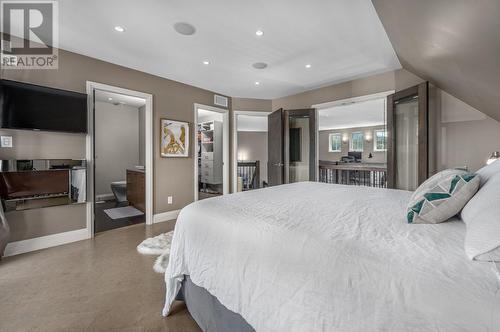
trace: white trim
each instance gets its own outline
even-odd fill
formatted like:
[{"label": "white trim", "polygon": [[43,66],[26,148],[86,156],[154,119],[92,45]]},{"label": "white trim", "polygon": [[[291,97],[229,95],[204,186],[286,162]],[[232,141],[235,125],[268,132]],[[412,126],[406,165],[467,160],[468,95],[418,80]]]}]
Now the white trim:
[{"label": "white trim", "polygon": [[222,113],[223,119],[223,193],[224,195],[229,193],[229,110],[201,104],[194,103],[193,108],[194,116],[193,137],[194,147],[193,151],[194,169],[194,201],[198,201],[198,171],[197,146],[197,125],[198,127],[197,110],[202,109],[219,113]]},{"label": "white trim", "polygon": [[24,253],[47,248],[61,245],[69,243],[83,240],[88,239],[88,232],[86,228],[82,229],[49,235],[30,239],[13,242],[9,243],[6,248],[4,256],[12,256]]},{"label": "white trim", "polygon": [[145,187],[146,194],[145,201],[145,216],[147,225],[153,224],[153,195],[154,189],[153,185],[154,164],[153,159],[154,155],[153,148],[154,150],[153,137],[154,130],[153,121],[154,116],[153,103],[153,95],[146,93],[90,81],[86,82],[86,89],[88,97],[88,112],[89,130],[87,135],[86,156],[88,168],[87,225],[88,237],[94,236],[94,182],[94,166],[93,157],[94,153],[93,148],[94,143],[93,138],[94,127],[93,118],[94,105],[93,94],[94,90],[98,90],[128,95],[144,99],[146,104],[145,111]]},{"label": "white trim", "polygon": [[237,128],[237,115],[258,116],[267,116],[273,112],[255,111],[233,111],[232,120],[233,125],[232,130],[232,138],[233,146],[232,150],[233,154],[232,163],[232,192],[235,193],[237,192],[237,162],[238,156],[237,151],[238,147]]},{"label": "white trim", "polygon": [[390,95],[395,93],[395,90],[391,90],[378,93],[367,95],[349,98],[318,104],[310,106],[311,108],[322,109],[329,108],[337,106],[341,106],[347,104],[357,103],[372,100],[385,98]]},{"label": "white trim", "polygon": [[169,211],[161,213],[155,214],[153,218],[153,223],[159,223],[172,220],[177,219],[178,216],[181,210],[172,210],[174,211]]}]

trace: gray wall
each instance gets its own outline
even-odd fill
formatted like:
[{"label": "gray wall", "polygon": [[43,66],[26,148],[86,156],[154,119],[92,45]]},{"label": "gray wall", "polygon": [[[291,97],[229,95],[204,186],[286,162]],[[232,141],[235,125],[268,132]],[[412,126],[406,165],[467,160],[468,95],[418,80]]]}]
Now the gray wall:
[{"label": "gray wall", "polygon": [[[364,141],[363,146],[364,150],[362,154],[363,162],[378,163],[386,163],[386,152],[377,151],[373,151],[374,143],[374,130],[380,129],[384,129],[384,126],[377,126],[373,127],[349,128],[344,129],[326,130],[319,131],[319,160],[334,161],[339,161],[342,156],[346,156],[349,151],[351,132],[363,132],[365,136],[368,132],[372,136],[372,140],[370,142]],[[346,134],[349,139],[349,142],[342,142],[341,152],[329,152],[329,133],[340,133],[342,137]],[[372,153],[373,158],[368,158],[370,153]]]},{"label": "gray wall", "polygon": [[[213,106],[213,92],[85,56],[66,51],[59,50],[59,70],[0,70],[0,77],[8,79],[85,93],[87,80],[152,94],[154,112],[153,116],[154,200],[154,213],[160,213],[180,209],[194,200],[194,165],[193,154],[194,144],[191,139],[190,154],[189,158],[161,158],[159,152],[159,136],[160,118],[165,118],[193,123],[194,117],[193,104],[198,103]],[[14,134],[14,149],[1,148],[0,153],[3,158],[85,158],[85,135],[57,134],[38,132],[19,131]],[[84,205],[55,208],[46,208],[23,213],[9,213],[7,217],[11,220],[11,229],[14,234],[24,234],[19,237],[13,237],[11,241],[42,236],[85,227],[86,217]],[[173,204],[167,204],[167,196],[173,196]],[[231,98],[229,98],[229,110],[231,107]]]},{"label": "gray wall", "polygon": [[439,170],[450,168],[467,166],[471,171],[475,171],[484,166],[486,161],[491,153],[495,151],[500,151],[500,123],[475,109],[465,103],[443,91],[440,91],[441,113],[439,117],[440,121],[437,134],[438,142],[438,146],[437,157]]},{"label": "gray wall", "polygon": [[268,139],[267,132],[255,132],[239,131],[238,134],[238,160],[243,160],[254,161],[258,160],[260,163],[260,181],[267,181],[267,165],[268,155],[267,151],[268,143]]},{"label": "gray wall", "polygon": [[111,182],[126,180],[126,170],[140,164],[140,158],[139,145],[140,141],[139,130],[139,109],[137,108],[125,105],[114,105],[110,103],[102,102],[96,102],[95,107],[95,152],[96,156],[95,167],[95,185],[96,195],[104,195],[112,193],[110,187]]},{"label": "gray wall", "polygon": [[325,87],[312,90],[297,94],[273,100],[272,103],[272,110],[282,108],[290,110],[295,109],[309,108],[313,105],[323,103],[382,92],[393,90],[399,91],[423,82],[422,79],[403,69],[400,69],[395,71],[391,71],[380,74],[362,78]]}]

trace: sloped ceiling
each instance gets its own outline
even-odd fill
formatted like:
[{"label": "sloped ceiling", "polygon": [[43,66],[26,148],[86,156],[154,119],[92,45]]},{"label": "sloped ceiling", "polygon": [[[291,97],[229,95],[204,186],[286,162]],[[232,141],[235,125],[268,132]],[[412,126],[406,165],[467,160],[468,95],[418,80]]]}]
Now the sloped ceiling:
[{"label": "sloped ceiling", "polygon": [[442,89],[500,122],[500,0],[372,0],[375,8],[403,67],[421,77],[432,82]]}]

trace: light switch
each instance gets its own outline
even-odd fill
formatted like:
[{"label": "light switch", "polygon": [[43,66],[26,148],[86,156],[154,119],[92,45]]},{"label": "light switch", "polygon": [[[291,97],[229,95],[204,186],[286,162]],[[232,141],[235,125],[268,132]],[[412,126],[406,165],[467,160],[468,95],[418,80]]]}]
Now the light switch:
[{"label": "light switch", "polygon": [[173,204],[173,197],[172,196],[168,196],[167,201],[168,204]]},{"label": "light switch", "polygon": [[12,148],[13,144],[12,136],[1,136],[1,147],[6,148]]}]

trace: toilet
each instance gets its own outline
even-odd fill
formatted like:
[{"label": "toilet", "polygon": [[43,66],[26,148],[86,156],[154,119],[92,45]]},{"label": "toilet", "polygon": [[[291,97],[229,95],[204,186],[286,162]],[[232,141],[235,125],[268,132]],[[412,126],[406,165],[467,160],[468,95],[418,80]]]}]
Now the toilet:
[{"label": "toilet", "polygon": [[118,203],[126,202],[127,200],[127,195],[126,193],[127,189],[127,185],[126,181],[119,181],[115,182],[112,182],[110,186],[113,194],[114,195],[117,202]]}]

